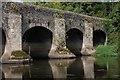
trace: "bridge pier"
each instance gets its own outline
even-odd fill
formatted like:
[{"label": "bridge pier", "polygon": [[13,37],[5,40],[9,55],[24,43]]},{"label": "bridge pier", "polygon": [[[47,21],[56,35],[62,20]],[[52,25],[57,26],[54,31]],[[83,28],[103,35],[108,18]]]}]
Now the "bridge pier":
[{"label": "bridge pier", "polygon": [[73,55],[67,48],[66,45],[66,36],[65,27],[66,29],[65,24],[65,20],[61,18],[55,18],[55,27],[54,25],[55,29],[54,27],[53,38],[51,50],[49,54],[49,57],[52,58],[62,58],[71,57],[75,57],[74,53]]},{"label": "bridge pier", "polygon": [[87,21],[85,21],[84,25],[85,31],[83,35],[83,43],[82,50],[81,51],[82,55],[90,55],[95,52],[95,49],[93,47],[93,24]]},{"label": "bridge pier", "polygon": [[1,57],[1,60],[0,61],[3,63],[9,62],[8,61],[10,58],[12,51],[21,50],[22,50],[22,46],[20,45],[22,45],[21,41],[22,43],[21,38],[22,40],[21,35],[21,15],[17,14],[15,14],[9,13],[8,16],[8,24],[7,22],[8,30],[6,27],[6,43],[4,53]]}]

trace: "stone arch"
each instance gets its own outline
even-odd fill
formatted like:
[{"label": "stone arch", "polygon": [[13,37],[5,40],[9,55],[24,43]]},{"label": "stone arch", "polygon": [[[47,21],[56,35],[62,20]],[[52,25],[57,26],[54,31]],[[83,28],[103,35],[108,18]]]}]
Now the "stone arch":
[{"label": "stone arch", "polygon": [[72,26],[68,26],[67,28],[66,26],[66,32],[67,32],[72,29],[76,29],[82,32],[83,33],[84,33],[84,29],[80,27],[75,26],[77,27]]},{"label": "stone arch", "polygon": [[53,28],[49,27],[47,26],[49,25],[44,25],[37,23],[31,23],[27,25],[24,25],[23,29],[22,30],[22,34],[24,35],[26,31],[30,29],[31,28],[36,27],[34,26],[44,27],[49,30],[49,31],[54,32]]},{"label": "stone arch", "polygon": [[83,34],[79,29],[73,28],[71,29],[70,30],[66,32],[66,45],[69,50],[74,54],[77,56],[81,56],[82,55],[81,52],[83,41]]},{"label": "stone arch", "polygon": [[1,27],[0,29],[0,39],[1,37],[0,42],[0,49],[1,47],[0,51],[1,49],[0,54],[0,58],[2,56],[5,50],[6,42],[6,36],[5,32]]},{"label": "stone arch", "polygon": [[93,46],[96,46],[102,44],[100,45],[104,45],[106,42],[106,33],[103,31],[101,30],[97,30],[93,32]]},{"label": "stone arch", "polygon": [[48,55],[51,48],[52,43],[53,33],[48,29],[44,27],[40,26],[35,26],[31,28],[25,32],[22,38],[22,46],[24,47],[22,47],[24,51],[26,51],[29,55],[30,53],[30,55],[33,59],[48,58]]}]

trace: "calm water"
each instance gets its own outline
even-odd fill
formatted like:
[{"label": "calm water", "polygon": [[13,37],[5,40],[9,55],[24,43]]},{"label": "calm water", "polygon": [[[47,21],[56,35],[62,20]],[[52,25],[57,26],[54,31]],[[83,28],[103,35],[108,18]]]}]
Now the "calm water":
[{"label": "calm water", "polygon": [[120,78],[120,66],[119,59],[115,57],[100,57],[96,58],[90,57],[77,57],[79,58],[71,59],[55,59],[43,60],[39,60],[35,61],[28,65],[28,64],[23,65],[13,64],[10,65],[6,64],[0,66],[1,78],[4,79],[15,78],[19,79],[34,78],[53,78],[58,79],[56,78],[72,79],[81,78],[79,79],[88,78]]}]

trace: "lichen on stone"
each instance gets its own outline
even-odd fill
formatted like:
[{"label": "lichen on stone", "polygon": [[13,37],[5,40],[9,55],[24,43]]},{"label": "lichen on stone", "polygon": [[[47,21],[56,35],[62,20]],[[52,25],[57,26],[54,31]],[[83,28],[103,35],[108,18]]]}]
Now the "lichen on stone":
[{"label": "lichen on stone", "polygon": [[17,5],[13,3],[12,5],[12,2],[10,8],[16,10],[18,13],[20,11],[20,7]]},{"label": "lichen on stone", "polygon": [[64,16],[62,12],[56,12],[55,17],[60,18],[64,18]]}]

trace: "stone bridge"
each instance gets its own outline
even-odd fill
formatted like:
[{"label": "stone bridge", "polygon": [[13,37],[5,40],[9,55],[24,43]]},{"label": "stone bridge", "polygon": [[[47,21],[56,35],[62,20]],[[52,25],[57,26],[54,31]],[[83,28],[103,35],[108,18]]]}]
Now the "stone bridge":
[{"label": "stone bridge", "polygon": [[93,53],[90,51],[94,51],[94,47],[100,44],[106,44],[107,40],[106,35],[107,35],[103,24],[103,19],[95,17],[80,14],[72,13],[74,12],[65,11],[54,9],[49,8],[41,7],[19,3],[12,3],[8,2],[6,3],[4,2],[0,4],[1,6],[1,12],[2,18],[1,16],[2,23],[1,21],[2,26],[0,26],[0,33],[1,31],[0,38],[0,43],[1,49],[0,56],[2,60],[4,60],[9,59],[12,51],[20,50],[21,51],[22,50],[28,53],[31,57],[36,59],[39,58],[59,58],[75,56],[84,55],[89,55]]}]

